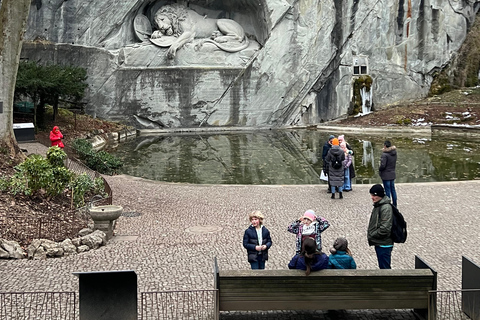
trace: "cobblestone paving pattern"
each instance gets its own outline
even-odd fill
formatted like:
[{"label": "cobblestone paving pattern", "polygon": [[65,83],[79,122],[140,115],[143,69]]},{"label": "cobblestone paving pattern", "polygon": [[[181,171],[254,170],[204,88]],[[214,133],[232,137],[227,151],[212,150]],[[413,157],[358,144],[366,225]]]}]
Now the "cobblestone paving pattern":
[{"label": "cobblestone paving pattern", "polygon": [[[266,217],[265,225],[271,232],[273,245],[269,253],[270,260],[266,264],[266,269],[285,269],[295,250],[295,236],[286,231],[288,224],[302,215],[305,210],[312,209],[331,223],[331,227],[323,233],[323,249],[326,253],[336,237],[346,236],[359,269],[377,269],[375,250],[367,245],[366,229],[372,205],[368,191],[371,185],[354,185],[352,192],[344,193],[344,199],[330,199],[325,185],[273,186],[194,185],[156,182],[121,175],[106,178],[113,189],[113,203],[124,206],[124,211],[142,213],[138,216],[119,218],[116,228],[118,237],[100,249],[72,256],[42,261],[18,260],[0,260],[0,291],[78,291],[78,279],[71,273],[78,272],[120,270],[134,270],[138,276],[139,291],[213,289],[212,261],[216,255],[221,269],[249,269],[246,252],[242,245],[243,232],[248,226],[247,213],[260,209]],[[414,269],[414,256],[419,255],[438,272],[438,289],[461,289],[461,260],[462,254],[480,264],[479,236],[480,214],[479,181],[397,184],[399,208],[407,220],[409,233],[407,243],[395,245],[392,256],[392,267],[398,269]],[[369,311],[336,313],[337,319],[412,319],[411,312],[379,313]],[[279,314],[271,312],[255,314],[257,319],[336,319],[328,312]],[[223,319],[253,319],[250,313],[225,313]]]}]

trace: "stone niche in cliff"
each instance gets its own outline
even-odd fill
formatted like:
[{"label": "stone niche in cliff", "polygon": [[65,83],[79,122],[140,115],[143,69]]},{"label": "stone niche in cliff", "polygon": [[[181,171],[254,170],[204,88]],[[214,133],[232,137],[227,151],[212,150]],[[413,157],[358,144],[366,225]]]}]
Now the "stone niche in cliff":
[{"label": "stone niche in cliff", "polygon": [[[97,2],[88,10],[77,1],[56,1],[57,5],[48,6],[44,4],[31,9],[27,39],[42,40],[25,43],[21,58],[50,63],[81,66],[87,69],[89,86],[85,110],[89,114],[107,119],[121,121],[139,128],[159,129],[175,127],[230,126],[245,125],[246,121],[241,115],[255,86],[251,84],[251,63],[266,42],[268,35],[266,0],[213,0],[165,1],[131,0],[113,5],[102,2]],[[75,13],[75,19],[68,18]],[[68,22],[68,27],[62,28]]]},{"label": "stone niche in cliff", "polygon": [[132,19],[126,23],[130,25],[130,32],[119,32],[107,39],[103,44],[106,49],[118,50],[119,67],[108,81],[115,81],[115,88],[123,88],[117,91],[117,103],[108,108],[97,108],[94,113],[112,119],[128,117],[130,123],[140,128],[155,128],[214,126],[229,126],[244,125],[238,111],[247,104],[249,80],[244,71],[248,64],[266,40],[266,26],[260,22],[266,21],[262,11],[258,11],[258,2],[236,1],[191,1],[186,4],[161,1],[144,3],[133,12]]},{"label": "stone niche in cliff", "polygon": [[237,1],[190,1],[185,4],[160,1],[143,3],[138,9],[132,11],[131,17],[115,32],[103,41],[102,45],[109,50],[118,49],[119,62],[122,67],[137,67],[152,68],[169,66],[174,67],[243,67],[250,58],[261,48],[261,44],[265,42],[267,34],[265,24],[260,23],[266,21],[262,10],[257,1]]}]

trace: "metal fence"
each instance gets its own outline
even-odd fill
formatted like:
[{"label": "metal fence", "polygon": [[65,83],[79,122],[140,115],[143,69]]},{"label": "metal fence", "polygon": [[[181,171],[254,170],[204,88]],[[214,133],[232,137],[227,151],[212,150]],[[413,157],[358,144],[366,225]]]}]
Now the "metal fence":
[{"label": "metal fence", "polygon": [[[32,319],[73,320],[79,319],[79,300],[76,292],[0,292],[0,320],[28,320]],[[193,319],[215,319],[216,305],[215,305],[217,290],[209,290],[168,291],[158,292],[141,292],[139,303],[140,320]],[[463,312],[462,301],[462,295],[474,293],[474,297],[480,296],[480,290],[450,290],[448,291],[431,291],[429,294],[436,303],[436,314],[429,319],[442,320],[480,320],[478,309],[468,316]],[[476,305],[480,305],[480,301],[469,301]]]},{"label": "metal fence", "polygon": [[[480,320],[480,290],[474,289],[476,290],[456,290],[434,291],[429,292],[430,298],[429,300],[436,303],[436,313],[432,319],[439,320],[466,320],[470,319],[475,320]],[[469,310],[464,303],[471,297],[476,300],[467,301],[472,305],[478,308],[467,311],[469,315],[465,314],[464,309]]]},{"label": "metal fence", "polygon": [[7,213],[0,216],[0,238],[9,239],[14,239],[22,245],[25,246],[29,245],[33,239],[49,239],[55,241],[62,241],[68,238],[74,238],[82,228],[84,228],[87,224],[85,217],[73,210],[62,212],[53,212],[46,215],[39,216],[17,215]]},{"label": "metal fence", "polygon": [[140,305],[141,315],[139,319],[144,320],[180,319],[215,319],[215,308],[216,294],[217,290],[210,290],[173,291],[155,292],[142,292]]},{"label": "metal fence", "polygon": [[[79,300],[76,292],[0,292],[0,319],[5,320],[41,320],[45,319],[52,320],[75,320],[79,319]],[[140,315],[139,319],[143,320],[190,319],[214,319],[215,315],[215,302],[216,290],[210,290],[171,291],[157,292],[141,292],[140,295],[139,307]]]},{"label": "metal fence", "polygon": [[70,292],[0,292],[0,319],[5,320],[37,320],[41,319],[56,320],[75,320],[79,319],[76,292]]},{"label": "metal fence", "polygon": [[83,164],[80,160],[73,158],[67,158],[65,162],[65,166],[70,170],[77,174],[81,174],[86,173],[92,180],[96,178],[101,178],[103,182],[104,186],[104,192],[108,195],[107,198],[101,199],[100,201],[96,201],[96,204],[111,205],[112,203],[112,190],[110,186],[106,180],[96,171],[89,168]]}]

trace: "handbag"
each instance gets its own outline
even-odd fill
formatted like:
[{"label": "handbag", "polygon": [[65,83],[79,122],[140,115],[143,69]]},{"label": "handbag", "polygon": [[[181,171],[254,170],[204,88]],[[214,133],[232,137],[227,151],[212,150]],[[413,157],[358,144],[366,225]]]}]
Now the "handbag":
[{"label": "handbag", "polygon": [[326,174],[325,173],[323,169],[322,168],[320,176],[320,180],[324,181],[328,181],[328,175]]}]

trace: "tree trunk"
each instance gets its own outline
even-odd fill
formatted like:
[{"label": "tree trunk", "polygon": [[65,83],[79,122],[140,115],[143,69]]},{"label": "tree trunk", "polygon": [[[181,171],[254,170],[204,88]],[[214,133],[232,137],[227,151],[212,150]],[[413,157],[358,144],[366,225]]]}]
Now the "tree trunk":
[{"label": "tree trunk", "polygon": [[45,129],[45,99],[44,95],[41,95],[40,97],[40,101],[37,107],[37,121],[35,127],[39,129]]},{"label": "tree trunk", "polygon": [[18,67],[23,38],[27,22],[31,0],[0,0],[0,19],[0,113],[0,145],[9,150],[11,155],[16,155],[19,149],[13,133],[13,98]]},{"label": "tree trunk", "polygon": [[57,96],[56,94],[54,98],[53,109],[53,121],[55,121],[58,114],[59,98],[58,94]]}]

